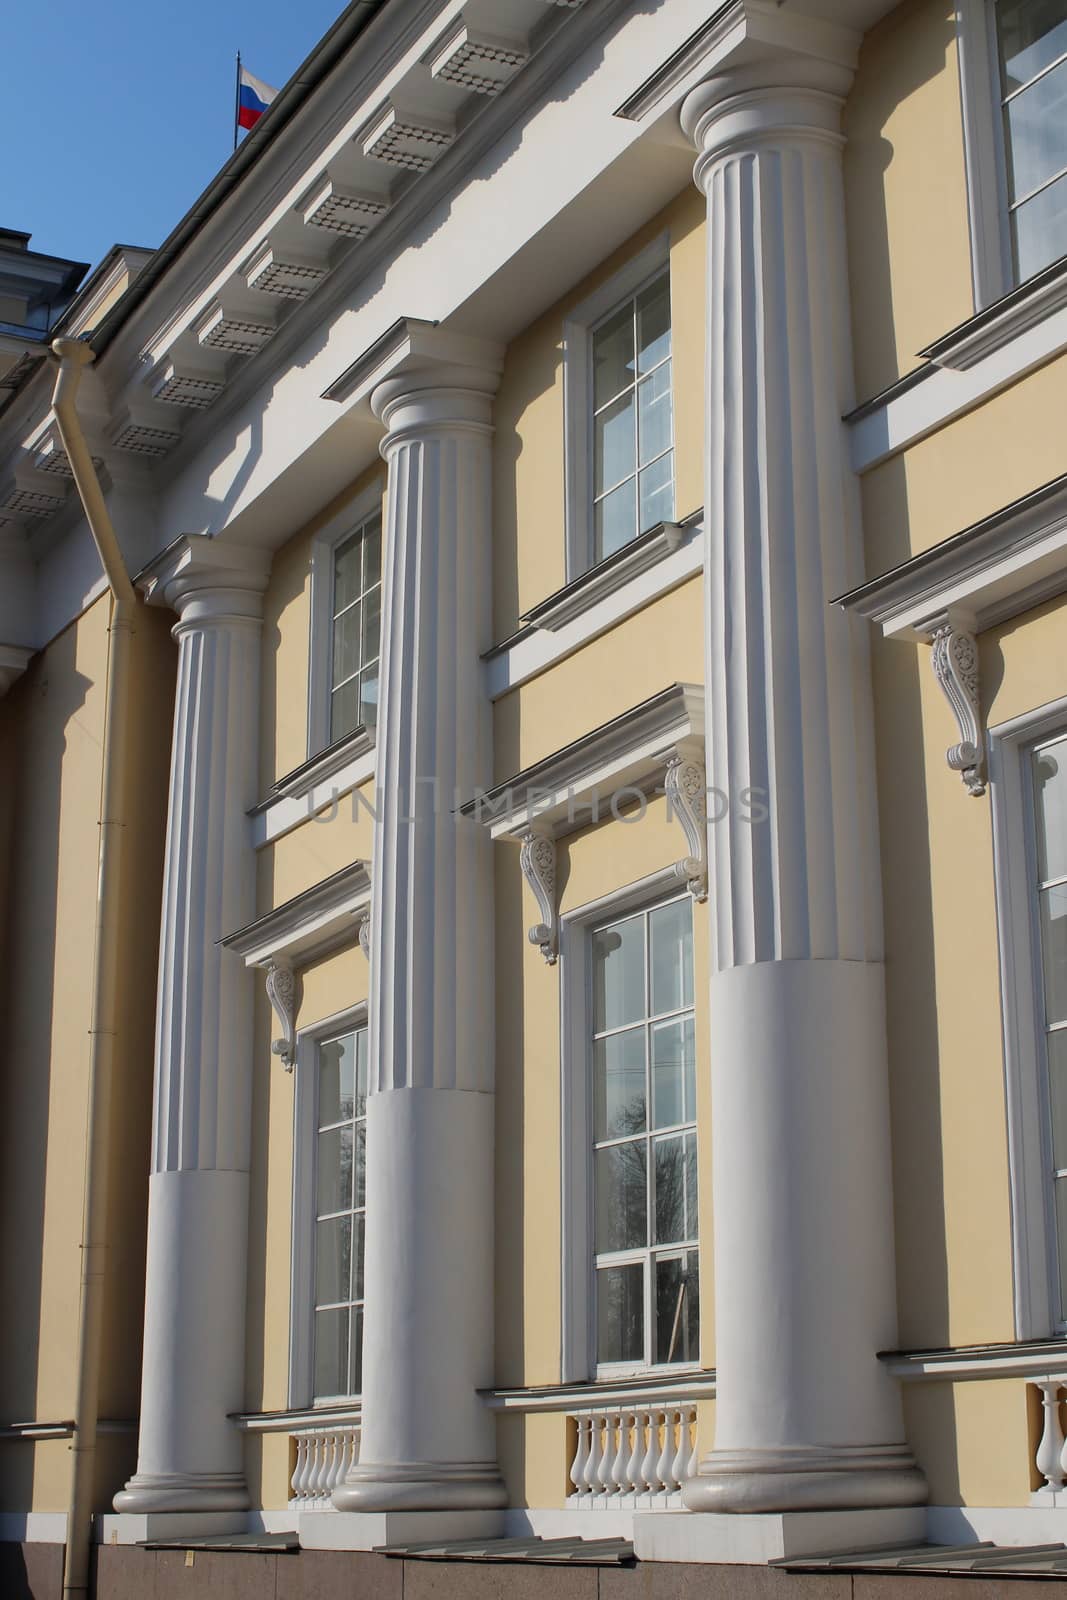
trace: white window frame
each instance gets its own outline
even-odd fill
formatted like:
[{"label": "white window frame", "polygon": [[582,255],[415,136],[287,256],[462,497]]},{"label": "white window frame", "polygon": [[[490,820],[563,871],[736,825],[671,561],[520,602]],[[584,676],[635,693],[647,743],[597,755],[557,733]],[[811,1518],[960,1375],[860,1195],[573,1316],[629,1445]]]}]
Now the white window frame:
[{"label": "white window frame", "polygon": [[[561,1250],[562,1276],[561,1381],[566,1383],[649,1373],[660,1376],[700,1371],[700,1361],[651,1366],[641,1363],[598,1366],[596,1355],[596,1318],[593,1203],[591,1036],[592,1032],[592,930],[600,924],[653,908],[678,897],[679,880],[673,867],[667,867],[639,881],[613,891],[565,914],[560,921],[561,1018]],[[701,1134],[697,1126],[698,1169]],[[700,977],[694,970],[695,988]],[[698,1255],[704,1244],[698,1240]]]},{"label": "white window frame", "polygon": [[337,1398],[314,1401],[314,1263],[315,1163],[318,1097],[318,1047],[323,1041],[367,1026],[368,1007],[365,1001],[298,1031],[296,1043],[293,1125],[289,1395],[289,1409],[306,1409],[315,1404],[336,1408]]},{"label": "white window frame", "polygon": [[382,545],[384,566],[385,521],[382,506],[382,486],[379,480],[351,502],[315,535],[312,543],[310,565],[310,604],[307,745],[308,759],[320,754],[331,745],[330,732],[334,570],[336,549],[375,515],[382,515]]},{"label": "white window frame", "polygon": [[[657,236],[611,278],[570,311],[563,324],[566,580],[570,582],[595,565],[593,502],[593,441],[592,328],[634,295],[647,283],[670,265],[670,236],[666,231]],[[671,274],[671,308],[672,354],[675,323],[673,282]],[[674,375],[672,363],[672,404]]]},{"label": "white window frame", "polygon": [[1032,878],[1036,847],[1030,755],[1033,745],[1067,730],[1067,701],[1065,697],[993,727],[989,733],[989,764],[993,819],[995,888],[998,930],[1010,1181],[1015,1331],[1019,1341],[1055,1337],[1066,1334],[1059,1313],[1059,1269],[1049,1173],[1052,1159],[1047,1079],[1041,956]]}]

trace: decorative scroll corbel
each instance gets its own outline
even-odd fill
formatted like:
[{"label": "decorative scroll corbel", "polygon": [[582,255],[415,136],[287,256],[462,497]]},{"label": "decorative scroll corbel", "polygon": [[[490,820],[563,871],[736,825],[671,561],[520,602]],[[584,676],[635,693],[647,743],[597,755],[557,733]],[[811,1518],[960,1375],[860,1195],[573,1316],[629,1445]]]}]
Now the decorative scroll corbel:
[{"label": "decorative scroll corbel", "polygon": [[664,790],[667,798],[668,820],[676,817],[681,824],[690,853],[676,864],[675,873],[685,884],[696,901],[703,902],[707,897],[707,785],[704,763],[691,751],[679,746],[670,756],[666,764]]},{"label": "decorative scroll corbel", "polygon": [[281,956],[268,964],[265,983],[267,995],[281,1029],[281,1037],[274,1040],[271,1046],[272,1053],[279,1056],[286,1072],[292,1072],[295,1055],[296,978],[290,962]]},{"label": "decorative scroll corbel", "polygon": [[531,943],[539,946],[545,961],[550,965],[556,964],[558,956],[558,916],[556,904],[556,851],[555,842],[551,834],[542,830],[530,829],[522,837],[520,856],[521,869],[536,898],[543,920],[528,930],[528,937]]},{"label": "decorative scroll corbel", "polygon": [[941,619],[931,633],[932,661],[935,677],[950,705],[961,735],[961,741],[949,747],[946,753],[948,767],[959,772],[970,795],[979,796],[985,794],[986,778],[981,720],[978,647],[974,635],[959,619],[949,616]]},{"label": "decorative scroll corbel", "polygon": [[370,961],[370,915],[369,911],[361,916],[358,926],[358,941],[361,949],[366,959]]}]

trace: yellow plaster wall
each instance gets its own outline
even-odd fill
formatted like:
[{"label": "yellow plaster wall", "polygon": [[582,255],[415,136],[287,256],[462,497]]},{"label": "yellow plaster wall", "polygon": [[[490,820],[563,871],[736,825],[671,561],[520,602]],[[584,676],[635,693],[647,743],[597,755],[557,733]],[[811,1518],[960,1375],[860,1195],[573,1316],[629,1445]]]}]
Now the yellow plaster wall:
[{"label": "yellow plaster wall", "polygon": [[971,315],[973,308],[959,81],[952,0],[905,0],[866,35],[844,117],[847,222],[858,400],[869,398],[918,365],[917,352]]},{"label": "yellow plaster wall", "polygon": [[1067,443],[1063,422],[1067,381],[1067,356],[1059,357],[903,452],[867,472],[861,480],[867,571],[872,577],[931,547],[1067,471]]},{"label": "yellow plaster wall", "polygon": [[905,1422],[908,1439],[926,1475],[932,1504],[978,1506],[1026,1506],[1029,1500],[1033,1454],[1039,1432],[1033,1430],[1026,1384],[1019,1380],[1004,1379],[957,1383],[920,1381],[903,1385]]},{"label": "yellow plaster wall", "polygon": [[[5,1419],[55,1421],[70,1418],[74,1402],[98,843],[109,601],[105,596],[36,656],[0,707],[7,767],[5,1052],[0,1073],[0,1203],[9,1228],[0,1260],[0,1295],[5,1308],[5,1358],[0,1375],[0,1414]],[[138,1408],[156,964],[163,837],[175,655],[165,619],[140,609],[134,637],[128,768],[125,774],[127,866],[122,888],[122,962],[126,994],[115,1058],[101,1409],[104,1418],[135,1418]],[[0,1468],[0,1498],[9,1509],[65,1510],[71,1452],[65,1442],[6,1448]],[[135,1435],[110,1437],[98,1460],[96,1506],[103,1509],[134,1465]]]},{"label": "yellow plaster wall", "polygon": [[495,409],[494,482],[494,636],[505,639],[517,628],[519,614],[565,584],[563,326],[569,312],[662,232],[669,233],[674,365],[676,513],[683,518],[703,504],[703,371],[706,305],[704,228],[705,202],[691,185],[619,250],[510,344]]}]

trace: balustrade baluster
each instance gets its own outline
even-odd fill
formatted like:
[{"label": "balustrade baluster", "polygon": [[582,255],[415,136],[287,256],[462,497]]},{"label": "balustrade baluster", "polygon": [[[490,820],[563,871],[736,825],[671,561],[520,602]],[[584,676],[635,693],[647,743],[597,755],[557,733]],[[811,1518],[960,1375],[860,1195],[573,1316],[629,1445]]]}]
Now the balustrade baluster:
[{"label": "balustrade baluster", "polygon": [[1045,1480],[1045,1486],[1055,1492],[1061,1490],[1067,1477],[1064,1461],[1065,1438],[1060,1419],[1059,1400],[1061,1381],[1037,1383],[1042,1395],[1043,1419],[1043,1430],[1035,1458],[1036,1465]]},{"label": "balustrade baluster", "polygon": [[589,1455],[589,1437],[592,1426],[590,1418],[578,1415],[575,1419],[576,1425],[576,1450],[570,1469],[570,1480],[578,1494],[588,1493],[588,1486],[585,1481],[585,1470]]}]

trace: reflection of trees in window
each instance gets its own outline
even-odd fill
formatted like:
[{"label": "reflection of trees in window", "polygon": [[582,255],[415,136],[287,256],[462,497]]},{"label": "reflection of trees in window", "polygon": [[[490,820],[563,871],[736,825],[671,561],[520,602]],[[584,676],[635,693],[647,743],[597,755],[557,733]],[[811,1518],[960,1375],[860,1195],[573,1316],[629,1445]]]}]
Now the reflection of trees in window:
[{"label": "reflection of trees in window", "polygon": [[365,1210],[365,1120],[367,1060],[367,1033],[363,1029],[318,1045],[317,1123],[315,1167],[314,1278],[314,1395],[318,1398],[358,1394],[361,1388]]}]

